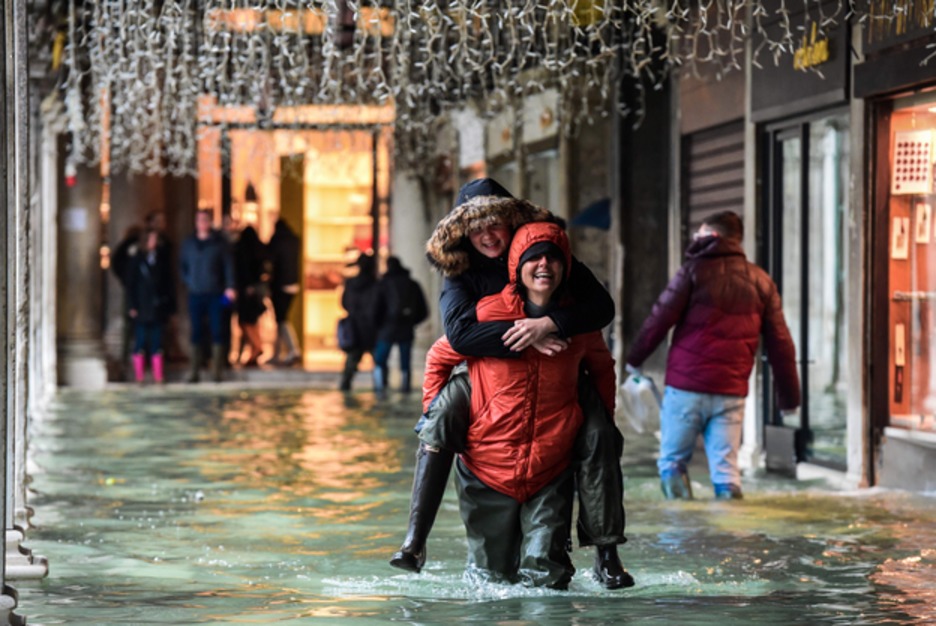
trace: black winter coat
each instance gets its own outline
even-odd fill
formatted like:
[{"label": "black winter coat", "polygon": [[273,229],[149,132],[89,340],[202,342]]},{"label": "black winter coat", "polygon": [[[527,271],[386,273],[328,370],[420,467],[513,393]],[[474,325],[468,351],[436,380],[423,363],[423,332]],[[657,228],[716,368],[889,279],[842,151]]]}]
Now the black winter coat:
[{"label": "black winter coat", "polygon": [[380,301],[379,306],[383,312],[383,318],[377,336],[379,340],[393,343],[413,341],[414,336],[414,327],[428,317],[428,309],[424,293],[419,284],[410,277],[410,273],[405,267],[393,270],[388,270],[379,281],[380,293]]},{"label": "black winter coat", "polygon": [[146,252],[141,250],[127,258],[124,279],[127,291],[128,309],[137,311],[136,322],[163,324],[176,309],[175,292],[171,274],[170,260],[165,252],[157,248],[152,264]]},{"label": "black winter coat", "polygon": [[356,276],[346,280],[341,302],[342,306],[347,312],[353,324],[358,342],[358,349],[365,351],[372,351],[376,343],[377,333],[382,317],[379,307],[380,303],[380,291],[379,284],[373,276],[368,274]]},{"label": "black winter coat", "polygon": [[271,279],[271,287],[275,290],[280,290],[287,285],[295,285],[299,283],[299,271],[300,239],[281,218],[276,224],[274,233],[268,244],[268,249],[272,266]]}]

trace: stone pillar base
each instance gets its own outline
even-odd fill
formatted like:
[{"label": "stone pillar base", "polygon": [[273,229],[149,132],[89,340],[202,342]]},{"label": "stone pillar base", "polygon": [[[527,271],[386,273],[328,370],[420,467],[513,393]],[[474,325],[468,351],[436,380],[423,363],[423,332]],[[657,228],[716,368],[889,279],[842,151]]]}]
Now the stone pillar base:
[{"label": "stone pillar base", "polygon": [[2,595],[0,595],[0,624],[7,626],[26,626],[26,619],[13,613],[13,611],[17,606],[18,599],[15,589],[8,586],[4,586]]},{"label": "stone pillar base", "polygon": [[103,389],[108,381],[106,362],[100,342],[90,341],[68,341],[63,348],[60,360],[61,368],[61,381],[63,385],[84,389]]},{"label": "stone pillar base", "polygon": [[[25,548],[21,545],[25,538],[24,534],[19,529],[7,529],[6,534],[5,576],[7,580],[28,580],[41,579],[48,575],[48,562],[46,558],[41,556],[34,556],[30,550]],[[0,624],[5,623],[0,620]]]}]

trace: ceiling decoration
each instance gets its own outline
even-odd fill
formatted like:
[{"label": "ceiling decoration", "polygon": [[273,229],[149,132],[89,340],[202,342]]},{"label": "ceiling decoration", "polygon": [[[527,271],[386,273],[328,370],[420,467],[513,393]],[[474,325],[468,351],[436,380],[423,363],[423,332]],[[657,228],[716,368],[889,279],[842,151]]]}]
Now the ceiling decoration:
[{"label": "ceiling decoration", "polygon": [[[266,128],[299,127],[304,116],[285,114],[290,107],[345,104],[394,105],[397,155],[412,166],[435,154],[436,120],[447,112],[470,104],[484,117],[514,106],[527,95],[552,87],[561,95],[556,117],[562,132],[571,133],[600,116],[623,113],[638,123],[643,113],[640,91],[660,86],[674,67],[718,73],[743,69],[749,39],[755,65],[779,62],[804,44],[804,34],[818,37],[850,20],[886,29],[908,20],[928,27],[933,17],[933,2],[867,0],[863,2],[796,0],[620,0],[405,0],[377,2],[358,0],[113,0],[89,1],[70,0],[63,62],[67,69],[63,86],[74,160],[96,164],[106,151],[112,169],[135,172],[184,174],[194,172],[199,130],[207,125]],[[615,90],[625,80],[630,86],[628,99],[615,99]],[[815,63],[805,71],[822,71]]]}]

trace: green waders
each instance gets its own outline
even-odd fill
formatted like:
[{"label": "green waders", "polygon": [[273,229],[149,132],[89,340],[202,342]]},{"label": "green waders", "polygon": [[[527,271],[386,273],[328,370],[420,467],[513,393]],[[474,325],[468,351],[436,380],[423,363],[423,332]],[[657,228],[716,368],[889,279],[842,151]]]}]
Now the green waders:
[{"label": "green waders", "polygon": [[460,510],[466,529],[468,544],[467,575],[479,582],[520,583],[530,587],[546,587],[566,590],[575,571],[566,548],[570,537],[574,483],[572,472],[567,470],[523,503],[486,486],[459,460],[456,464],[456,482],[458,489]]}]

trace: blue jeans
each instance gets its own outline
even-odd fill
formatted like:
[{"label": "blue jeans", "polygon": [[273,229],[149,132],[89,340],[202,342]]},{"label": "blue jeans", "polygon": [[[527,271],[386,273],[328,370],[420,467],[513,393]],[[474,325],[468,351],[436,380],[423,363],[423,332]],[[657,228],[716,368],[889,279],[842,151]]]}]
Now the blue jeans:
[{"label": "blue jeans", "polygon": [[[378,340],[373,353],[375,364],[386,371],[388,366],[389,357],[393,344],[392,342]],[[413,341],[405,341],[403,342],[395,342],[398,347],[400,363],[400,369],[402,373],[409,373],[411,368],[411,356]]]},{"label": "blue jeans", "polygon": [[227,306],[222,299],[222,294],[189,294],[189,312],[191,323],[191,343],[196,346],[201,346],[204,320],[207,319],[212,344],[220,345],[224,342],[223,313]]},{"label": "blue jeans", "polygon": [[151,356],[162,352],[162,323],[156,322],[145,323],[143,322],[135,322],[135,344],[134,353],[141,353],[146,352]]},{"label": "blue jeans", "polygon": [[732,485],[740,487],[741,483],[737,460],[741,440],[745,397],[692,392],[666,386],[661,411],[661,439],[658,469],[662,478],[678,473],[685,474],[693,453],[697,436],[702,435],[708,460],[711,480],[717,491]]}]

